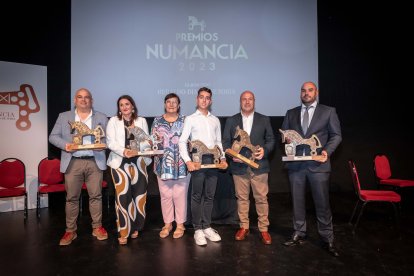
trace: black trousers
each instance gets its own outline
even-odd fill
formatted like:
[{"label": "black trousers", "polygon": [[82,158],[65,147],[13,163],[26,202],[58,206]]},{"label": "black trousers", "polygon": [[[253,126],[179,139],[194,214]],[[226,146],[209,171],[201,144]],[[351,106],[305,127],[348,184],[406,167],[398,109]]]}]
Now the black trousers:
[{"label": "black trousers", "polygon": [[318,231],[323,241],[328,242],[333,242],[334,238],[333,232],[332,215],[329,200],[329,179],[330,173],[322,173],[312,172],[305,168],[297,171],[289,171],[289,177],[291,188],[293,207],[293,223],[295,234],[302,236],[306,236],[306,183],[309,182],[310,187],[316,211]]},{"label": "black trousers", "polygon": [[217,182],[217,169],[201,169],[191,173],[191,204],[192,222],[195,230],[205,229],[210,227],[211,222],[211,218],[213,207],[214,198],[216,190]]}]

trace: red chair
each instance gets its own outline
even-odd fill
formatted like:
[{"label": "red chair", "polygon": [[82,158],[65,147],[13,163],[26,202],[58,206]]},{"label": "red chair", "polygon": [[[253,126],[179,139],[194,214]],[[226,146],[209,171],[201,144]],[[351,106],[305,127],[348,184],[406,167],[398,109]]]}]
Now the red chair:
[{"label": "red chair", "polygon": [[6,158],[0,162],[0,198],[4,198],[24,196],[24,223],[27,219],[27,201],[26,180],[26,176],[25,167],[24,163],[20,160],[16,158]]},{"label": "red chair", "polygon": [[38,185],[37,200],[37,204],[36,209],[37,217],[40,218],[40,194],[46,194],[60,192],[65,192],[64,178],[64,174],[60,172],[60,159],[51,159],[47,157],[39,161],[38,170]]},{"label": "red chair", "polygon": [[392,176],[391,170],[390,166],[389,161],[386,155],[376,155],[374,161],[374,168],[376,176],[380,185],[387,185],[391,186],[395,188],[414,187],[414,180],[410,180],[402,179],[391,178]]},{"label": "red chair", "polygon": [[399,214],[396,204],[400,205],[401,199],[399,194],[393,191],[375,190],[363,190],[362,191],[358,174],[354,161],[350,160],[348,162],[354,186],[358,199],[350,219],[348,223],[352,225],[352,222],[358,208],[359,202],[362,202],[362,207],[359,212],[356,222],[351,233],[355,234],[355,230],[359,222],[366,204],[370,202],[388,202],[392,204],[394,209],[397,226],[399,227]]}]

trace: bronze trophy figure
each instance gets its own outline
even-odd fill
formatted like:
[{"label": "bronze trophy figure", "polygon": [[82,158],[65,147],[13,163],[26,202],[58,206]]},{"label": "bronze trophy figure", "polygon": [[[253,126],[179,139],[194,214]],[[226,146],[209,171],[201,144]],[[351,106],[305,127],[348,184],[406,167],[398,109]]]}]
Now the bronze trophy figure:
[{"label": "bronze trophy figure", "polygon": [[[261,147],[252,145],[250,141],[250,137],[247,132],[242,129],[238,126],[237,125],[234,137],[234,139],[235,139],[232,145],[231,149],[226,149],[225,153],[231,156],[240,160],[251,167],[256,169],[260,168],[258,163],[254,162],[255,158],[255,154],[259,149]],[[251,152],[251,156],[248,158],[239,153],[241,152],[240,151],[243,147],[248,148]]]},{"label": "bronze trophy figure", "polygon": [[[279,129],[282,139],[282,143],[285,143],[285,150],[286,156],[282,156],[282,161],[297,161],[314,160],[318,160],[320,157],[315,150],[322,147],[319,138],[314,134],[308,139],[303,138],[300,134],[293,130],[283,130]],[[311,156],[296,156],[296,147],[303,144],[310,147],[311,152]]]},{"label": "bronze trophy figure", "polygon": [[[210,149],[202,142],[199,140],[195,140],[193,141],[189,141],[189,151],[192,156],[192,161],[194,162],[197,169],[210,168],[226,169],[228,167],[222,165],[224,164],[220,164],[220,159],[222,155],[222,150],[216,145],[214,148]],[[206,154],[212,155],[214,164],[202,164],[202,159],[203,155],[208,155]]]},{"label": "bronze trophy figure", "polygon": [[126,127],[129,136],[131,133],[135,139],[130,141],[130,148],[133,152],[133,156],[154,155],[159,155],[164,153],[164,150],[159,150],[158,145],[162,143],[162,141],[157,134],[153,134],[149,135],[144,132],[145,131],[136,126],[133,127]]},{"label": "bronze trophy figure", "polygon": [[[78,121],[67,122],[70,124],[72,132],[75,132],[72,139],[73,143],[70,145],[70,149],[75,150],[99,150],[104,149],[107,147],[105,143],[101,143],[102,137],[105,137],[105,133],[101,125],[98,125],[95,129],[91,130],[87,125],[82,122]],[[84,136],[94,136],[95,139],[93,144],[82,144]]]}]

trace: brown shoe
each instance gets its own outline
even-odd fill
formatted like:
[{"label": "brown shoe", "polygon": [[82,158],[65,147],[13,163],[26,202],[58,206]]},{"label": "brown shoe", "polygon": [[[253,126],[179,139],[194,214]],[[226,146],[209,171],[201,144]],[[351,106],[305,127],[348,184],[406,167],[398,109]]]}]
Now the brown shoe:
[{"label": "brown shoe", "polygon": [[235,240],[236,240],[240,241],[245,239],[249,233],[249,229],[240,228],[236,233],[235,236]]},{"label": "brown shoe", "polygon": [[130,235],[131,239],[136,239],[138,237],[139,233],[137,230],[135,231]]},{"label": "brown shoe", "polygon": [[101,241],[104,240],[108,239],[108,235],[106,230],[101,226],[100,227],[94,228],[92,234],[94,236],[99,240]]},{"label": "brown shoe", "polygon": [[125,237],[122,237],[118,238],[118,241],[120,245],[126,245],[127,243],[127,238]]},{"label": "brown shoe", "polygon": [[165,225],[160,232],[159,235],[162,238],[166,238],[172,230],[173,228],[172,224],[168,224],[170,225]]},{"label": "brown shoe", "polygon": [[63,236],[60,240],[59,245],[62,246],[70,245],[73,240],[76,239],[77,235],[76,232],[65,232],[65,234]]},{"label": "brown shoe", "polygon": [[261,232],[261,239],[264,244],[268,245],[272,243],[272,240],[270,235],[267,231],[265,232]]},{"label": "brown shoe", "polygon": [[183,236],[185,229],[184,225],[180,224],[178,225],[177,225],[176,229],[173,234],[173,238],[176,239],[181,238]]}]

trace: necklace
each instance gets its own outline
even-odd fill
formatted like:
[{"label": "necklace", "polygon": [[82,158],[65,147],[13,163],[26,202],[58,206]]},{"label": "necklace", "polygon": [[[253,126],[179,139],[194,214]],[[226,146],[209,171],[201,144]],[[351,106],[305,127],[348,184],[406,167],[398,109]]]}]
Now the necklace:
[{"label": "necklace", "polygon": [[128,121],[127,119],[123,117],[124,123],[126,127],[128,127],[132,125],[133,120],[130,118]]}]

